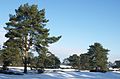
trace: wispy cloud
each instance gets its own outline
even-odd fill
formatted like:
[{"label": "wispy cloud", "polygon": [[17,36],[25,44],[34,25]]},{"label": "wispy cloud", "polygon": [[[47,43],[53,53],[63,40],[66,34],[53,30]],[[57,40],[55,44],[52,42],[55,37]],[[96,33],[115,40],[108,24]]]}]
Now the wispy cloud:
[{"label": "wispy cloud", "polygon": [[5,38],[5,34],[6,32],[1,26],[0,28],[0,45],[4,45],[3,44],[6,40],[8,38]]}]

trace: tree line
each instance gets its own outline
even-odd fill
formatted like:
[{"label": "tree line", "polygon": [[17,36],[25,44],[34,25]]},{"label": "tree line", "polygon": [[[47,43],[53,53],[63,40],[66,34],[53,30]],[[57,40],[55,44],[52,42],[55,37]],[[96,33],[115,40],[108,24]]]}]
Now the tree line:
[{"label": "tree line", "polygon": [[70,56],[69,57],[64,59],[63,63],[67,65],[70,65],[74,68],[82,70],[96,70],[107,71],[108,69],[108,60],[107,62],[108,58],[107,56],[109,51],[110,50],[103,48],[103,46],[99,43],[94,43],[94,45],[90,45],[87,53],[81,54],[80,55],[74,54]]}]

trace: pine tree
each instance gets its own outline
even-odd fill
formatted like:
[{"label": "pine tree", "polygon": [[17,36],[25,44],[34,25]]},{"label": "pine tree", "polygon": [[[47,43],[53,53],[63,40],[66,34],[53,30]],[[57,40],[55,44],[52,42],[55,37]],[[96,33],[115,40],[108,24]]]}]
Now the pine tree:
[{"label": "pine tree", "polygon": [[70,63],[70,65],[74,68],[75,68],[79,69],[80,67],[80,58],[77,54],[73,54],[73,55],[68,58],[67,58]]},{"label": "pine tree", "polygon": [[90,57],[90,68],[92,69],[96,69],[94,68],[99,69],[105,71],[107,70],[107,59],[108,61],[107,55],[109,51],[108,49],[103,48],[103,46],[99,43],[94,43],[94,45],[88,46],[91,48],[88,49],[88,53]]},{"label": "pine tree", "polygon": [[19,52],[22,56],[23,61],[24,65],[24,73],[27,73],[28,57],[29,57],[28,54],[29,50],[34,48],[34,50],[40,54],[41,53],[45,53],[49,50],[46,48],[50,46],[48,45],[58,41],[61,37],[61,36],[56,37],[52,36],[54,37],[49,37],[49,29],[45,28],[45,26],[48,21],[48,20],[45,19],[45,11],[44,9],[40,10],[38,10],[37,5],[31,5],[31,6],[27,4],[23,4],[25,5],[21,5],[18,9],[15,10],[16,14],[14,15],[10,15],[9,23],[8,21],[6,24],[8,26],[4,28],[9,32],[7,32],[6,37],[10,39],[11,37],[14,41],[14,42],[19,49]]}]

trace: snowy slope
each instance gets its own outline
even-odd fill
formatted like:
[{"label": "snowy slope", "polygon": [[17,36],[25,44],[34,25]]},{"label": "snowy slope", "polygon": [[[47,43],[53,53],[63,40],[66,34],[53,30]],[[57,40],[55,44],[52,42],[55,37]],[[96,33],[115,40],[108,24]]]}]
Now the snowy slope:
[{"label": "snowy slope", "polygon": [[51,72],[53,73],[49,72],[51,73],[36,74],[32,74],[28,73],[30,74],[20,75],[10,75],[0,74],[0,79],[120,79],[120,73],[112,72],[102,73],[96,72],[98,73],[92,72]]}]

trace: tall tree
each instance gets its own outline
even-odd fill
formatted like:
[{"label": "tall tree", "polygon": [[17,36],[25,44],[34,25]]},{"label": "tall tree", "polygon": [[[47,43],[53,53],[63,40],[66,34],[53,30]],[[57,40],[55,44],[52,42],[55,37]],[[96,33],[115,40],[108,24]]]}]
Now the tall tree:
[{"label": "tall tree", "polygon": [[104,48],[103,47],[100,43],[94,43],[94,45],[90,45],[89,47],[91,48],[88,49],[88,53],[90,57],[90,68],[92,69],[97,68],[98,70],[98,68],[102,70],[105,70],[106,72],[107,68],[107,62],[108,58],[107,57],[109,50]]},{"label": "tall tree", "polygon": [[19,49],[19,51],[23,57],[21,58],[23,58],[24,68],[24,73],[27,73],[28,57],[29,57],[28,54],[29,50],[34,48],[36,52],[41,53],[45,53],[49,50],[46,48],[50,46],[48,45],[58,41],[61,37],[61,36],[56,37],[52,36],[54,37],[49,37],[49,29],[45,28],[45,26],[48,21],[48,20],[45,19],[45,11],[44,9],[40,10],[38,10],[37,5],[33,5],[23,4],[25,5],[21,5],[18,9],[15,10],[16,14],[14,15],[10,15],[9,23],[8,21],[6,24],[8,26],[4,28],[8,31],[6,35],[5,36],[10,39],[11,37],[14,41],[15,39],[15,43]]}]

